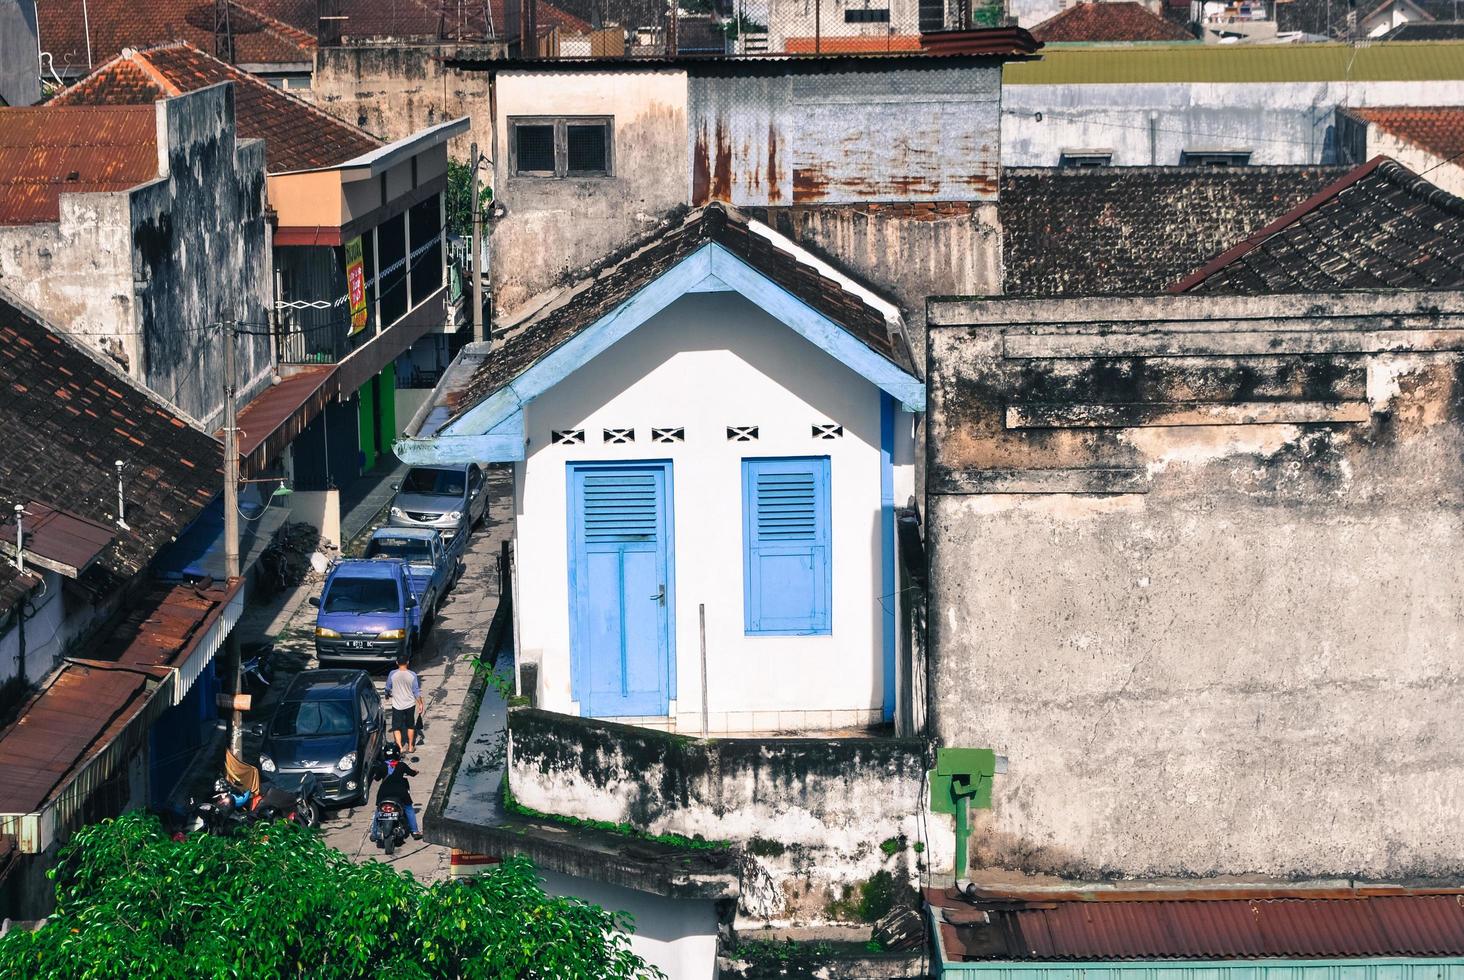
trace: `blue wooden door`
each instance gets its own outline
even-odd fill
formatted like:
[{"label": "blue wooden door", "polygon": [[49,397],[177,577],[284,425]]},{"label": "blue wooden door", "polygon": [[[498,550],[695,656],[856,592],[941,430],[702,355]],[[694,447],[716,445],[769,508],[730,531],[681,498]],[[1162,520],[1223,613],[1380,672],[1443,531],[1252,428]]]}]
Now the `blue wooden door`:
[{"label": "blue wooden door", "polygon": [[576,696],[584,715],[599,717],[660,716],[668,714],[670,694],[670,525],[667,509],[667,470],[664,464],[631,464],[622,466],[571,466],[571,617]]}]

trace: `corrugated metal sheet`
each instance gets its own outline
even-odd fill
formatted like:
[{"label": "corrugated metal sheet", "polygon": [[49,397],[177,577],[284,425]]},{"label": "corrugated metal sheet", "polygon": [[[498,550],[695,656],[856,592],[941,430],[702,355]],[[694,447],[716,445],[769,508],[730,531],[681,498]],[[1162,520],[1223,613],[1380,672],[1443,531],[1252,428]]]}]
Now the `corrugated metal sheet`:
[{"label": "corrugated metal sheet", "polygon": [[[115,536],[113,528],[37,501],[31,501],[24,505],[22,530],[24,535],[23,546],[27,559],[71,578],[75,578],[99,557]],[[0,549],[12,557],[15,551],[16,525],[11,519],[0,525]]]},{"label": "corrugated metal sheet", "polygon": [[982,960],[1087,961],[1164,959],[1306,959],[1464,957],[1464,890],[1427,893],[1316,895],[1300,891],[1288,896],[1191,899],[1155,896],[1123,900],[1074,900],[1064,895],[1048,900],[993,899],[968,902],[946,896],[932,900],[950,928],[955,958]]},{"label": "corrugated metal sheet", "polygon": [[253,475],[263,470],[267,464],[275,460],[283,450],[312,420],[323,412],[326,404],[339,390],[336,364],[300,366],[279,383],[266,389],[250,401],[238,417],[241,470],[247,475]]},{"label": "corrugated metal sheet", "polygon": [[0,225],[58,221],[60,194],[126,190],[157,177],[156,112],[152,106],[66,107],[0,108]]},{"label": "corrugated metal sheet", "polygon": [[1058,84],[1119,84],[1185,82],[1383,81],[1464,80],[1464,42],[1378,42],[1363,46],[1327,43],[1292,45],[1160,45],[1137,47],[1045,48],[1039,60],[1009,64],[1004,69],[1004,82],[1009,85]]},{"label": "corrugated metal sheet", "polygon": [[688,78],[689,148],[692,160],[692,200],[696,206],[716,199],[741,206],[886,202],[983,201],[996,199],[999,167],[1000,67],[903,68],[886,64],[877,73],[857,70],[756,75],[692,76]]}]

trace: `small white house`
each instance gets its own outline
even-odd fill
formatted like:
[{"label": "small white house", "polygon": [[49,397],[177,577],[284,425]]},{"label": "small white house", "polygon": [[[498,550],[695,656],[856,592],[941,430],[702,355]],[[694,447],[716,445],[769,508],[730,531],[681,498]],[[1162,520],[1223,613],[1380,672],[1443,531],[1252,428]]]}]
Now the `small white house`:
[{"label": "small white house", "polygon": [[606,262],[515,325],[498,348],[470,345],[397,449],[404,461],[514,460],[517,575],[514,606],[520,663],[538,662],[538,704],[551,710],[698,732],[703,724],[703,675],[708,729],[714,733],[836,728],[891,719],[896,701],[899,608],[894,511],[914,490],[914,424],[925,398],[897,309],[784,237],[715,203]]}]

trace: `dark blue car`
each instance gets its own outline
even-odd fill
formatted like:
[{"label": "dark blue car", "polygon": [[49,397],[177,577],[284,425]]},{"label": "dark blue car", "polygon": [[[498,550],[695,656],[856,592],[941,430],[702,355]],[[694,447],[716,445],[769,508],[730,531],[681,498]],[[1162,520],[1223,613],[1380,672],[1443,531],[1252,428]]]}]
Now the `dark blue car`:
[{"label": "dark blue car", "polygon": [[372,766],[386,736],[380,696],[363,670],[305,670],[295,676],[267,724],[259,764],[271,784],[294,793],[308,772],[315,774],[317,785],[316,799],[325,804],[359,804],[366,800]]}]

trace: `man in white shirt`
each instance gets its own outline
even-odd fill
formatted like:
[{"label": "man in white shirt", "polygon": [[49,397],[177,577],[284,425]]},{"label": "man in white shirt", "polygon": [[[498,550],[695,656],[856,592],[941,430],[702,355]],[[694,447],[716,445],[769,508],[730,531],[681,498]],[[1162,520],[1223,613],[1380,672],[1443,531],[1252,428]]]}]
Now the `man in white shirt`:
[{"label": "man in white shirt", "polygon": [[416,736],[415,718],[423,706],[418,675],[408,668],[410,656],[405,650],[398,656],[398,666],[387,676],[386,687],[392,711],[392,734],[399,751],[409,756],[415,752]]}]

